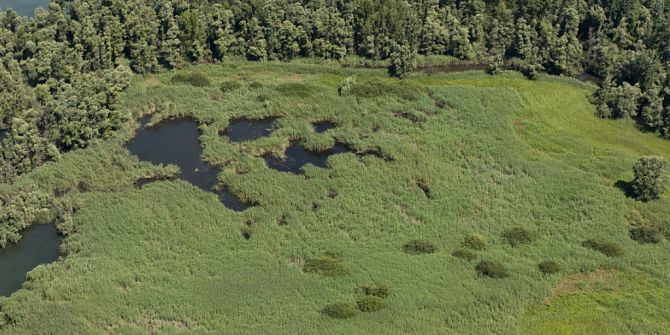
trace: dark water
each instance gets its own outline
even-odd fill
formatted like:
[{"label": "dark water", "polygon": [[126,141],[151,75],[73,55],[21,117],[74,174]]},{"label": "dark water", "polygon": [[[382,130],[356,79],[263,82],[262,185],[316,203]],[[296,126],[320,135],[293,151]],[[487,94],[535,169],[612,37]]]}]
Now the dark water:
[{"label": "dark water", "polygon": [[7,129],[0,129],[0,142],[1,142],[8,136],[9,132],[9,130]]},{"label": "dark water", "polygon": [[304,146],[297,142],[293,142],[286,150],[284,160],[278,158],[272,155],[266,155],[265,157],[268,167],[278,171],[299,174],[303,173],[303,167],[307,164],[312,164],[318,167],[325,168],[327,167],[327,161],[330,156],[351,151],[348,147],[342,144],[338,143],[331,149],[320,152],[313,152],[305,149]]},{"label": "dark water", "polygon": [[599,85],[601,84],[603,80],[600,78],[592,74],[586,72],[582,72],[578,77],[579,80],[597,85]]},{"label": "dark water", "polygon": [[34,12],[36,8],[41,7],[46,9],[49,3],[49,0],[0,0],[0,10],[10,8],[17,12],[19,15],[26,16],[33,16]]},{"label": "dark water", "polygon": [[[191,119],[181,119],[164,121],[153,127],[144,127],[151,117],[145,117],[142,121],[143,126],[138,134],[127,146],[128,150],[141,160],[163,165],[174,164],[180,168],[180,178],[193,184],[206,191],[216,193],[223,204],[230,209],[241,212],[250,206],[242,202],[234,195],[224,190],[218,191],[214,189],[217,184],[218,169],[210,166],[201,160],[202,150],[200,146],[198,125],[196,121]],[[139,183],[146,184],[146,180]]]},{"label": "dark water", "polygon": [[56,228],[52,223],[45,225],[34,225],[25,230],[22,238],[18,244],[10,244],[5,248],[0,250],[0,296],[8,296],[20,289],[22,284],[26,278],[26,274],[39,265],[53,262],[58,259],[59,253],[59,245],[61,241]]},{"label": "dark water", "polygon": [[313,124],[314,129],[316,133],[323,133],[331,129],[333,129],[337,127],[338,126],[334,123],[329,121],[321,121]]},{"label": "dark water", "polygon": [[266,119],[255,120],[241,119],[231,122],[229,126],[221,132],[221,135],[227,135],[231,142],[240,142],[253,140],[269,136],[275,128],[277,117],[264,118]]},{"label": "dark water", "polygon": [[429,73],[446,72],[446,73],[457,72],[461,72],[475,70],[483,70],[487,69],[488,65],[484,64],[440,64],[436,65],[431,65],[420,68],[422,70]]}]

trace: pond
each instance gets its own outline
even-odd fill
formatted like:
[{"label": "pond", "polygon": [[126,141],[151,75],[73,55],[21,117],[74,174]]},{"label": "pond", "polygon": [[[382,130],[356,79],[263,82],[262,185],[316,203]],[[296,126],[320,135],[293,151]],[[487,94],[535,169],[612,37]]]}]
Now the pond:
[{"label": "pond", "polygon": [[10,8],[17,12],[19,15],[26,16],[33,16],[35,11],[38,7],[47,8],[50,0],[0,0],[0,10]]},{"label": "pond", "polygon": [[241,142],[255,140],[260,138],[269,136],[275,128],[277,117],[271,117],[257,120],[239,119],[234,121],[225,129],[220,132],[220,135],[227,135],[231,142]]},{"label": "pond", "polygon": [[578,77],[578,79],[584,82],[592,83],[593,84],[599,86],[603,81],[602,79],[594,75],[587,72],[582,72]]},{"label": "pond", "polygon": [[34,225],[24,230],[22,238],[18,244],[10,244],[5,248],[0,250],[0,296],[8,296],[20,289],[26,278],[26,274],[39,265],[50,263],[58,259],[61,239],[54,224],[47,224],[45,225]]},{"label": "pond", "polygon": [[1,142],[7,137],[9,133],[9,129],[0,129],[0,142]]},{"label": "pond", "polygon": [[338,125],[333,122],[329,121],[320,121],[312,124],[315,132],[318,133],[323,133],[331,129],[333,129],[337,127],[337,126]]},{"label": "pond", "polygon": [[318,167],[326,168],[328,159],[330,156],[351,151],[345,144],[337,143],[333,148],[320,152],[308,151],[303,145],[298,142],[294,142],[286,149],[284,159],[281,159],[269,154],[265,156],[266,164],[272,169],[282,172],[289,172],[295,174],[301,174],[304,172],[303,167],[307,164],[312,164]]},{"label": "pond", "polygon": [[237,211],[242,211],[249,207],[230,192],[215,189],[218,183],[218,175],[220,170],[209,165],[201,160],[202,149],[200,148],[198,123],[192,119],[179,119],[163,121],[153,127],[145,127],[151,117],[147,116],[142,119],[142,127],[137,136],[127,144],[127,149],[141,160],[164,165],[173,164],[181,168],[179,177],[206,191],[216,193],[223,204],[230,209]]}]

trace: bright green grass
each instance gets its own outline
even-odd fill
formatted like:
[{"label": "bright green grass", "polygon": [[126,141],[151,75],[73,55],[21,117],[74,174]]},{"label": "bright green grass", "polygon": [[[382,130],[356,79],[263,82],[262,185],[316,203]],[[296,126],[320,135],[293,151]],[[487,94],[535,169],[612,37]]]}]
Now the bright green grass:
[{"label": "bright green grass", "polygon": [[[670,198],[644,204],[629,199],[613,184],[632,178],[631,165],[642,155],[652,154],[670,157],[670,143],[635,129],[630,123],[596,119],[588,98],[593,88],[572,80],[545,76],[531,82],[512,72],[493,77],[480,72],[432,76],[417,74],[402,82],[388,78],[383,70],[359,70],[305,63],[250,63],[235,60],[224,65],[194,67],[185,71],[206,73],[213,83],[203,89],[171,82],[174,72],[137,78],[125,97],[123,107],[135,114],[156,111],[154,120],[183,114],[200,119],[205,159],[224,166],[219,180],[240,196],[260,205],[238,214],[220,205],[215,196],[181,181],[155,183],[140,190],[131,188],[133,180],[162,171],[136,161],[122,149],[123,140],[110,141],[66,155],[61,162],[49,164],[22,178],[21,183],[36,182],[45,187],[73,188],[83,179],[93,192],[68,194],[82,204],[64,248],[69,257],[33,271],[25,289],[0,302],[9,322],[1,331],[10,334],[170,333],[281,334],[499,334],[533,333],[580,334],[596,330],[610,334],[651,333],[667,329],[669,295],[668,242],[644,246],[628,239],[629,223],[654,223],[670,227]],[[306,177],[270,171],[260,156],[268,151],[281,152],[291,138],[302,138],[309,147],[327,147],[340,140],[362,151],[378,147],[394,161],[348,154],[331,157],[329,170],[307,166]],[[320,312],[325,305],[339,301],[355,301],[360,283],[385,282],[392,289],[384,310],[344,320],[329,319]],[[616,285],[608,292],[588,291],[561,298],[547,308],[541,304],[552,288],[567,273],[617,267]],[[233,119],[242,116],[258,117],[281,114],[280,127],[270,138],[233,145],[217,133]],[[352,74],[360,84],[373,79],[422,92],[414,102],[387,96],[373,98],[339,97],[337,85]],[[472,264],[450,255],[473,232],[487,237],[487,249],[476,252],[481,259],[498,261],[508,269],[511,277],[499,280],[479,277]],[[338,251],[352,274],[335,278],[301,272],[302,260],[330,251]],[[588,237],[616,241],[626,249],[623,257],[609,258],[580,244]],[[539,233],[535,242],[512,249],[500,235],[513,227],[527,227]],[[439,249],[435,254],[411,255],[403,252],[403,243],[419,239],[434,243]],[[313,134],[309,121],[332,119],[341,126],[324,134]],[[556,260],[564,271],[547,277],[537,270],[538,262]],[[393,114],[412,110],[425,114],[428,121],[420,126]],[[221,94],[219,83],[238,79],[243,88]],[[286,83],[301,83],[311,95],[287,94]],[[416,184],[420,178],[431,188],[430,200]],[[252,229],[253,237],[246,241],[239,232],[243,228]],[[131,139],[134,129],[129,125],[120,137]],[[248,88],[254,80],[263,84],[261,89]],[[435,107],[438,99],[445,100],[446,108]],[[336,189],[338,196],[331,200],[328,191]],[[285,215],[288,225],[276,224]]]}]

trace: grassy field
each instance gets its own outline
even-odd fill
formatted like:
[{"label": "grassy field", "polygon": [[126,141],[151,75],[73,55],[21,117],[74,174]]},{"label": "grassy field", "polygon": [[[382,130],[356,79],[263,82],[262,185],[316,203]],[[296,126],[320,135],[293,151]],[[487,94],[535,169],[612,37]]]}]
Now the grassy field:
[{"label": "grassy field", "polygon": [[[545,76],[531,82],[512,72],[493,77],[480,72],[449,74],[414,74],[403,81],[388,78],[383,70],[346,69],[330,64],[290,63],[250,63],[234,60],[222,65],[192,67],[182,73],[206,73],[211,85],[200,88],[173,80],[174,73],[136,77],[122,104],[134,117],[153,112],[153,122],[180,115],[199,119],[204,160],[223,167],[219,182],[245,200],[259,205],[238,214],[221,205],[215,196],[183,181],[159,182],[133,189],[134,180],[170,171],[171,167],[154,167],[138,161],[122,147],[137,129],[137,121],[125,128],[118,138],[66,154],[61,161],[45,165],[17,182],[67,191],[81,206],[62,249],[68,256],[32,272],[24,290],[0,301],[0,332],[8,334],[203,333],[238,334],[663,334],[670,328],[668,242],[646,246],[628,238],[631,225],[658,225],[670,232],[670,197],[644,204],[631,199],[617,186],[632,179],[632,164],[642,155],[670,156],[670,144],[652,134],[643,134],[628,122],[597,119],[588,98],[594,88],[574,80]],[[387,159],[350,153],[331,157],[329,170],[308,166],[303,176],[269,170],[262,156],[267,153],[279,154],[297,138],[310,148],[328,148],[338,140],[361,152],[376,150]],[[390,286],[385,309],[344,320],[330,318],[322,312],[324,306],[338,301],[355,302],[361,295],[359,285],[374,282]],[[218,132],[238,117],[281,116],[278,128],[269,138],[232,144]],[[328,253],[338,253],[349,274],[332,276],[303,272],[304,263]],[[471,262],[451,255],[472,233],[485,237],[486,245]],[[581,244],[590,237],[615,242],[625,250],[621,257],[608,257]],[[505,266],[510,277],[493,280],[474,271],[479,260],[493,260]],[[502,236],[512,228],[524,228],[536,236],[530,243],[512,247]],[[428,240],[438,248],[433,254],[409,254],[402,247],[410,240]],[[333,120],[338,128],[316,135],[310,122]],[[562,269],[553,275],[539,272],[539,262],[556,261]],[[357,81],[348,95],[338,96],[338,88],[348,76]],[[251,231],[248,241],[240,232]]]}]

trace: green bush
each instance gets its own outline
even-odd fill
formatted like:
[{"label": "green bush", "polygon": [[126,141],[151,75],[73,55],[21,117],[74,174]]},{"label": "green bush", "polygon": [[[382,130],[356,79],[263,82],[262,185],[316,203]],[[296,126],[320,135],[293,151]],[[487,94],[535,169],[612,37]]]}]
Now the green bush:
[{"label": "green bush", "polygon": [[349,76],[342,82],[338,88],[338,93],[340,96],[344,96],[349,94],[352,87],[355,82],[356,82],[354,77],[350,76]]},{"label": "green bush", "polygon": [[359,287],[365,295],[375,296],[383,299],[387,297],[390,293],[390,288],[385,284],[370,283],[366,283],[359,286]]},{"label": "green bush", "polygon": [[551,261],[544,261],[540,263],[539,263],[538,267],[541,272],[545,274],[553,274],[558,272],[561,271],[561,266],[557,262]]},{"label": "green bush", "polygon": [[209,79],[205,74],[201,73],[179,73],[172,78],[172,82],[183,83],[188,84],[197,87],[203,87],[210,86],[211,83]]},{"label": "green bush", "polygon": [[385,307],[385,303],[384,299],[373,295],[365,295],[358,299],[357,304],[359,310],[363,312],[375,312],[380,310]]},{"label": "green bush", "polygon": [[326,255],[307,259],[304,264],[303,271],[307,273],[313,273],[320,274],[326,276],[339,276],[348,275],[350,271],[340,258],[337,258]]},{"label": "green bush", "polygon": [[475,233],[465,237],[465,238],[462,245],[471,249],[480,251],[485,249],[487,244],[486,237],[480,234]]},{"label": "green bush", "polygon": [[404,244],[403,247],[404,251],[411,254],[429,254],[437,252],[437,247],[433,243],[421,240],[413,240]]},{"label": "green bush", "polygon": [[654,227],[637,227],[630,230],[630,238],[641,243],[651,243],[655,244],[661,242],[663,238],[663,234],[658,228]]},{"label": "green bush", "polygon": [[494,261],[483,260],[475,267],[476,271],[482,275],[492,278],[498,278],[496,279],[505,278],[509,276],[506,268],[502,265]]},{"label": "green bush", "polygon": [[622,247],[615,243],[610,241],[599,240],[589,239],[582,243],[583,246],[595,250],[604,254],[607,256],[612,257],[619,256],[623,255],[624,251]]},{"label": "green bush", "polygon": [[263,88],[264,85],[261,83],[257,81],[254,81],[250,83],[249,86],[251,89],[258,89]]},{"label": "green bush", "polygon": [[661,194],[665,191],[666,183],[665,171],[668,165],[667,161],[661,157],[647,156],[648,157],[643,157],[634,165],[634,178],[632,187],[638,200],[645,201],[653,200],[659,198]]},{"label": "green bush", "polygon": [[220,90],[225,93],[226,92],[231,92],[240,89],[242,85],[237,81],[230,80],[228,81],[224,81],[220,86]]},{"label": "green bush", "polygon": [[474,253],[470,251],[462,249],[458,249],[451,254],[455,257],[463,259],[467,261],[472,261],[478,258],[478,256]]},{"label": "green bush", "polygon": [[521,227],[517,227],[506,231],[503,234],[503,236],[508,243],[514,247],[533,242],[536,238],[536,234],[533,232]]},{"label": "green bush", "polygon": [[351,302],[345,302],[342,301],[331,304],[324,307],[323,312],[326,315],[332,318],[341,319],[345,319],[354,317],[358,314],[358,310],[357,305]]},{"label": "green bush", "polygon": [[277,89],[278,92],[285,96],[291,97],[308,98],[316,93],[315,87],[308,85],[300,83],[286,83],[278,85]]}]

